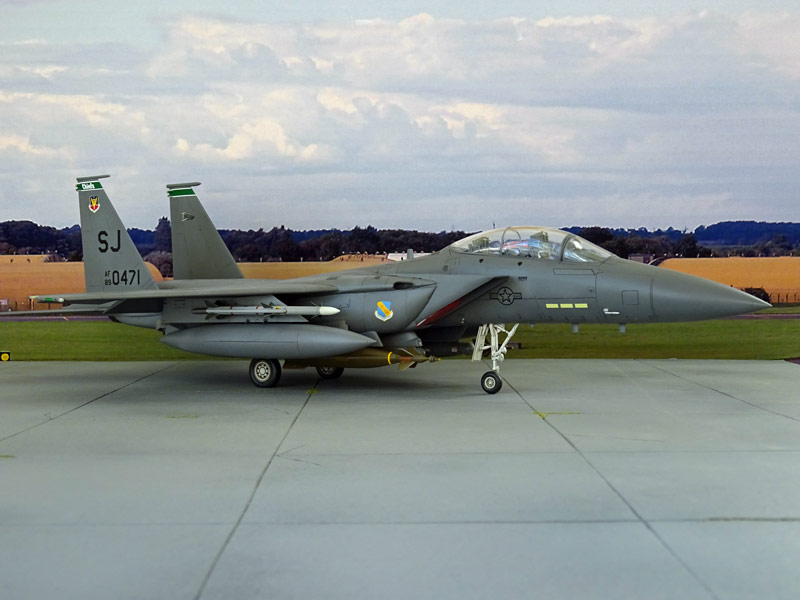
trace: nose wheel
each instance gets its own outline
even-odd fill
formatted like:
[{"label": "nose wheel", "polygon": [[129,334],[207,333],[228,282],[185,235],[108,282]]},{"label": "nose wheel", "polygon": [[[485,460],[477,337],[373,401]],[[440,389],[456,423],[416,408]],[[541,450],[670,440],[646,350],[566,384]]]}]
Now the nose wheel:
[{"label": "nose wheel", "polygon": [[[480,326],[476,338],[472,361],[481,361],[485,351],[489,349],[492,363],[492,370],[485,373],[481,378],[481,386],[486,393],[495,394],[502,388],[502,381],[499,375],[500,366],[504,359],[507,351],[507,345],[516,331],[519,324],[514,324],[509,331],[502,324],[485,324]],[[500,337],[505,336],[501,343]]]},{"label": "nose wheel", "polygon": [[489,394],[496,394],[502,387],[502,380],[497,372],[493,371],[487,371],[481,378],[481,385],[484,391]]}]

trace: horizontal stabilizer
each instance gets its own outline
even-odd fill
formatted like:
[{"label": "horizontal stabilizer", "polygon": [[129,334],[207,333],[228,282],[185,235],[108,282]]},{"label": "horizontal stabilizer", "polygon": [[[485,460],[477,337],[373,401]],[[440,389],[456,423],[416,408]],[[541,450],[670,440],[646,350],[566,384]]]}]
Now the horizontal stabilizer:
[{"label": "horizontal stabilizer", "polygon": [[57,309],[28,310],[18,311],[0,312],[0,319],[6,318],[11,319],[18,317],[32,317],[73,316],[103,316],[115,305],[114,301],[109,303],[84,305],[77,304]]}]

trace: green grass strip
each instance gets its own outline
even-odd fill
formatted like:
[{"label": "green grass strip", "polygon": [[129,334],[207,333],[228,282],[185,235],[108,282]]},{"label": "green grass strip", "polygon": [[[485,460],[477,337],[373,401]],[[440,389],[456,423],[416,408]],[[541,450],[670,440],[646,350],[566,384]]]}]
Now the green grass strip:
[{"label": "green grass strip", "polygon": [[[533,328],[522,324],[513,340],[522,344],[521,350],[509,350],[508,358],[661,358],[710,359],[782,359],[800,357],[800,319],[763,319],[759,320],[723,320],[688,323],[654,324],[629,324],[625,334],[621,334],[615,325],[581,325],[579,333],[573,334],[568,324],[538,324]],[[209,359],[205,356],[183,352],[158,342],[162,334],[152,330],[99,321],[48,321],[44,322],[0,322],[0,348],[11,353],[14,361],[41,360],[125,361],[148,360]]]},{"label": "green grass strip", "polygon": [[800,319],[788,319],[736,320],[731,319],[688,323],[629,324],[624,335],[614,325],[581,325],[577,334],[571,333],[571,325],[538,324],[533,328],[522,324],[513,340],[522,344],[522,349],[508,352],[508,358],[640,358],[727,359],[748,359],[753,360],[794,358],[800,356]]}]

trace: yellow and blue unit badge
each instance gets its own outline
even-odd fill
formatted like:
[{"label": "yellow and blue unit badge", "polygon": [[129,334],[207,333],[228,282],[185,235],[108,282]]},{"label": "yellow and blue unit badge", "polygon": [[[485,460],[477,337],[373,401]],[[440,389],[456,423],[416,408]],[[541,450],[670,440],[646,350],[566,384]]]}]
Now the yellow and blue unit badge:
[{"label": "yellow and blue unit badge", "polygon": [[389,301],[377,301],[377,309],[374,314],[379,320],[383,321],[387,321],[392,318],[394,312],[390,310],[391,302]]},{"label": "yellow and blue unit badge", "polygon": [[0,351],[0,361],[4,362],[12,360],[11,359],[11,353],[7,351]]}]

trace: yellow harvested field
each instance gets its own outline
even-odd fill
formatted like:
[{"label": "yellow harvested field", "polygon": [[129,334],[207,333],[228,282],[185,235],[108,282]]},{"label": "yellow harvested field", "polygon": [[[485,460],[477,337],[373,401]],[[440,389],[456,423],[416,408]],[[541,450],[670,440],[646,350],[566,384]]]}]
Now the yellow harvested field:
[{"label": "yellow harvested field", "polygon": [[[10,309],[21,310],[48,308],[43,303],[30,307],[28,296],[37,294],[76,293],[85,292],[83,262],[26,262],[28,257],[16,255],[13,262],[4,260],[0,262],[0,300],[8,300]],[[157,281],[164,279],[154,266],[147,262],[148,269]]]},{"label": "yellow harvested field", "polygon": [[[85,292],[83,263],[73,262],[63,262],[47,263],[44,256],[0,256],[0,300],[8,299],[10,308],[17,310],[26,310],[30,308],[28,297],[37,294],[78,293]],[[241,269],[246,278],[286,279],[351,269],[378,264],[387,261],[383,256],[342,256],[330,262],[283,262],[239,263]],[[154,266],[148,263],[148,268],[155,279],[160,282],[163,278]],[[47,308],[47,305],[39,304],[32,308]]]},{"label": "yellow harvested field", "polygon": [[352,269],[379,264],[387,261],[381,256],[363,255],[365,256],[348,256],[340,257],[331,261],[323,262],[310,261],[306,262],[278,262],[240,263],[239,267],[246,278],[277,279],[286,279],[313,275],[318,274]]},{"label": "yellow harvested field", "polygon": [[770,295],[773,303],[800,302],[800,257],[758,257],[752,258],[733,257],[729,258],[693,258],[669,259],[660,264],[660,268],[665,268],[706,278],[741,289],[750,287],[765,289]]}]

